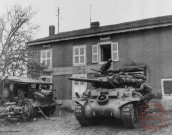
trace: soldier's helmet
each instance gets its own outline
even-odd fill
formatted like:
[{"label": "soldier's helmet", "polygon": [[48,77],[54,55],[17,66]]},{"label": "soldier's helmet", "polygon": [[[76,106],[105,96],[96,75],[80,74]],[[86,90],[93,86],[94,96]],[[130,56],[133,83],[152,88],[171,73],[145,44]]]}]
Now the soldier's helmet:
[{"label": "soldier's helmet", "polygon": [[145,80],[143,79],[137,79],[136,84],[137,87],[140,87],[141,84],[145,82]]},{"label": "soldier's helmet", "polygon": [[109,61],[111,64],[112,60],[113,59],[108,59],[108,63]]}]

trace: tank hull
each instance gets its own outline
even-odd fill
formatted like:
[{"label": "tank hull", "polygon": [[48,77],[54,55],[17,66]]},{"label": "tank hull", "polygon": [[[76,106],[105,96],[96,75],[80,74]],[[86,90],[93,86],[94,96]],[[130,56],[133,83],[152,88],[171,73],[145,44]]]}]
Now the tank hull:
[{"label": "tank hull", "polygon": [[114,117],[118,119],[120,119],[120,109],[119,107],[120,103],[120,99],[109,99],[109,102],[108,103],[104,105],[100,105],[97,101],[96,99],[91,99],[87,101],[89,102],[88,103],[84,108],[85,117],[87,118],[100,117]]},{"label": "tank hull", "polygon": [[134,88],[118,88],[116,89],[107,89],[109,90],[103,89],[101,90],[97,89],[91,90],[90,97],[82,98],[76,101],[77,105],[77,107],[75,109],[75,115],[79,123],[83,126],[87,126],[94,123],[94,121],[98,118],[110,118],[122,120],[126,128],[134,128],[135,126],[135,119],[137,116],[137,105],[141,98],[141,95],[134,93],[133,94]]}]

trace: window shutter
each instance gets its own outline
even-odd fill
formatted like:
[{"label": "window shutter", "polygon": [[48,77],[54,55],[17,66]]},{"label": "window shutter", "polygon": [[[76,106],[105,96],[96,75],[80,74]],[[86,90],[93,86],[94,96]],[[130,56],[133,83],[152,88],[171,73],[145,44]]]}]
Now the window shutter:
[{"label": "window shutter", "polygon": [[92,48],[92,63],[98,63],[98,45],[93,45]]},{"label": "window shutter", "polygon": [[84,55],[83,53],[84,59],[84,64],[86,64],[86,46],[82,47],[84,48]]},{"label": "window shutter", "polygon": [[51,48],[50,53],[50,67],[52,67],[53,55],[53,50]]},{"label": "window shutter", "polygon": [[86,61],[84,59],[85,49],[86,48],[82,47],[80,49],[80,63],[84,64],[83,63]]},{"label": "window shutter", "polygon": [[43,59],[43,54],[44,50],[41,50],[40,53],[40,62],[42,65]]},{"label": "window shutter", "polygon": [[111,51],[112,57],[113,62],[114,61],[118,61],[119,59],[118,47],[118,43],[112,43],[111,48],[112,53]]},{"label": "window shutter", "polygon": [[78,47],[74,47],[73,50],[73,64],[78,64],[79,62],[79,48]]}]

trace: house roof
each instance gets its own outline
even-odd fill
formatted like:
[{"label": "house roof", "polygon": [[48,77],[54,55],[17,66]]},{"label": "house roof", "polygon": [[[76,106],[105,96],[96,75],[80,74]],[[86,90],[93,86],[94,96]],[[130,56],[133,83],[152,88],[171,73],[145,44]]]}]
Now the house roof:
[{"label": "house roof", "polygon": [[77,39],[82,38],[93,37],[97,36],[114,34],[119,33],[129,32],[142,30],[158,28],[163,27],[167,27],[172,25],[172,15],[167,15],[169,16],[163,16],[159,17],[151,18],[140,20],[128,22],[118,24],[102,26],[95,28],[89,28],[77,30],[65,32],[62,32],[58,34],[52,35],[54,36],[49,36],[31,41],[26,43],[29,45],[34,45],[50,43],[55,42],[67,40]]}]

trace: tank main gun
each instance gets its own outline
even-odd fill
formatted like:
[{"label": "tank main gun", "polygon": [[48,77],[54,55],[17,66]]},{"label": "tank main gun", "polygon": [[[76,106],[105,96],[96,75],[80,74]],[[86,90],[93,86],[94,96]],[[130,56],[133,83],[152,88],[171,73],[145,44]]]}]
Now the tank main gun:
[{"label": "tank main gun", "polygon": [[112,77],[105,80],[101,79],[102,78],[98,79],[92,79],[78,78],[68,77],[69,80],[78,81],[86,82],[91,83],[93,83],[91,84],[95,87],[108,88],[115,88],[116,87],[118,83],[116,79],[116,77],[114,74]]},{"label": "tank main gun", "polygon": [[97,83],[104,83],[105,81],[98,79],[90,79],[78,78],[68,77],[69,80],[80,81],[84,82]]}]

